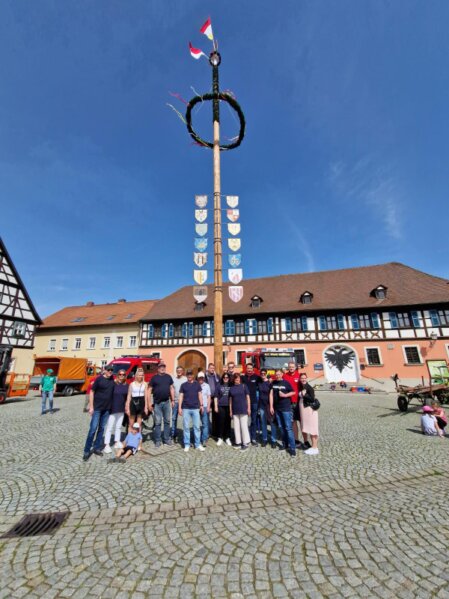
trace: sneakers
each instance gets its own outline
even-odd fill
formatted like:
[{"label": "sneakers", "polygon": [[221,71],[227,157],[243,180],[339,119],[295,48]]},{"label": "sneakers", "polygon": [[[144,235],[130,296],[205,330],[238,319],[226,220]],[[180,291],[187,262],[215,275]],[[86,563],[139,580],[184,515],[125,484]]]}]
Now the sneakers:
[{"label": "sneakers", "polygon": [[161,442],[155,442],[154,444],[155,448],[160,448],[161,446]]},{"label": "sneakers", "polygon": [[305,449],[306,450],[311,448],[311,444],[307,441],[306,440],[303,444],[303,449]]},{"label": "sneakers", "polygon": [[261,445],[263,448],[267,446],[267,441],[262,441]]},{"label": "sneakers", "polygon": [[216,446],[221,446],[223,443],[223,439],[221,438],[219,438],[216,444],[218,445]]},{"label": "sneakers", "polygon": [[91,454],[92,453],[88,452],[83,454],[83,461],[87,461],[90,458]]},{"label": "sneakers", "polygon": [[189,452],[190,447],[184,447],[184,450],[183,450],[185,453]]},{"label": "sneakers", "polygon": [[103,455],[103,451],[98,449],[94,449],[93,452],[96,455],[102,457]]},{"label": "sneakers", "polygon": [[289,450],[289,452],[288,452],[291,457],[296,457],[297,453],[296,455],[296,450]]},{"label": "sneakers", "polygon": [[271,443],[271,448],[273,449],[277,449],[278,445],[277,447],[277,443]]},{"label": "sneakers", "polygon": [[240,449],[241,449],[241,445],[236,444],[232,446],[234,447],[233,448],[237,450]]},{"label": "sneakers", "polygon": [[200,451],[205,451],[205,447],[203,445],[199,445],[199,447],[197,449]]},{"label": "sneakers", "polygon": [[310,448],[304,451],[304,453],[308,455],[318,455],[319,453],[319,452],[318,448]]},{"label": "sneakers", "polygon": [[112,452],[112,450],[109,444],[107,445],[105,445],[104,450],[103,450],[105,454],[113,453]]},{"label": "sneakers", "polygon": [[256,447],[258,446],[258,442],[256,440],[252,440],[251,442],[251,446],[252,445]]},{"label": "sneakers", "polygon": [[230,438],[228,438],[226,439],[226,443],[228,446],[232,446],[232,443]]},{"label": "sneakers", "polygon": [[244,445],[246,444],[242,445],[241,450],[244,451],[249,449],[249,445]]},{"label": "sneakers", "polygon": [[171,446],[174,444],[172,439],[169,439],[166,443],[166,445]]}]

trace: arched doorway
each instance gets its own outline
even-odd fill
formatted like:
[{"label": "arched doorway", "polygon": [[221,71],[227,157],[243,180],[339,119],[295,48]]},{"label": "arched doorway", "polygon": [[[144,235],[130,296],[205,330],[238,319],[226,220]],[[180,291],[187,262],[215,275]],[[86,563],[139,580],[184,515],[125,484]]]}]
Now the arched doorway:
[{"label": "arched doorway", "polygon": [[206,367],[206,356],[200,352],[195,350],[189,350],[184,352],[178,356],[177,365],[182,366],[185,370],[192,369],[195,377],[200,370],[205,371]]},{"label": "arched doorway", "polygon": [[359,366],[356,352],[349,346],[337,344],[326,347],[323,353],[323,358],[325,375],[327,382],[343,382],[354,383],[358,382],[359,376]]}]

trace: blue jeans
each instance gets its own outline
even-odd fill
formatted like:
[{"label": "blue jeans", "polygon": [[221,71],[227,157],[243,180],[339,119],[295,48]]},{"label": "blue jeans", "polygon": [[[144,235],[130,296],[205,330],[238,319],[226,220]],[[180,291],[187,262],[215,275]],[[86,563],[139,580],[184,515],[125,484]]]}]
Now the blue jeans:
[{"label": "blue jeans", "polygon": [[[89,430],[84,449],[84,453],[90,453],[91,450],[102,450],[104,445],[104,430],[106,426],[109,415],[109,410],[94,410],[91,420]],[[95,443],[94,442],[95,433],[96,434]]]},{"label": "blue jeans", "polygon": [[193,424],[194,434],[194,442],[195,448],[199,447],[200,443],[200,416],[199,409],[185,409],[185,407],[182,411],[183,423],[183,427],[184,447],[190,447],[190,424],[192,419]]},{"label": "blue jeans", "polygon": [[259,421],[258,414],[259,408],[257,399],[255,402],[251,401],[251,414],[250,431],[250,435],[251,441],[255,441],[257,437],[258,425]]},{"label": "blue jeans", "polygon": [[177,427],[178,409],[179,405],[177,401],[175,401],[172,411],[171,432],[171,436],[174,440],[176,436]]},{"label": "blue jeans", "polygon": [[49,391],[42,391],[42,405],[41,410],[42,414],[46,411],[46,407],[47,399],[48,397],[50,411],[53,410],[53,394],[54,394],[53,390]]},{"label": "blue jeans", "polygon": [[258,415],[260,426],[262,433],[262,440],[265,444],[266,443],[268,438],[267,431],[267,416],[266,409],[264,406],[260,406],[258,411]]},{"label": "blue jeans", "polygon": [[170,427],[171,405],[171,401],[168,399],[161,402],[154,404],[154,440],[157,445],[161,442],[161,430],[162,420],[164,421],[164,425],[163,436],[164,443],[168,443],[170,436]]},{"label": "blue jeans", "polygon": [[209,437],[209,427],[210,429],[209,420],[209,415],[207,412],[207,408],[203,406],[203,412],[201,415],[201,443],[206,443]]},{"label": "blue jeans", "polygon": [[292,451],[296,451],[295,440],[292,425],[292,413],[290,408],[289,410],[284,412],[280,411],[276,411],[276,416],[277,424],[279,428],[281,435],[281,439],[284,447],[287,448],[287,447]]}]

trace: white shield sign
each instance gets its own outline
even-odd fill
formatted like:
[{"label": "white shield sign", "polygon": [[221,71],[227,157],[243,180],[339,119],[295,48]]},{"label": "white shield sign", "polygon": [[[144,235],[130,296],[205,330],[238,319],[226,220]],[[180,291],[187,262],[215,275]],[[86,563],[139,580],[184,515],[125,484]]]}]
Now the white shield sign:
[{"label": "white shield sign", "polygon": [[198,222],[202,223],[203,222],[207,219],[207,210],[195,210],[195,218]]},{"label": "white shield sign", "polygon": [[227,217],[229,221],[235,222],[238,220],[239,216],[239,210],[237,209],[233,209],[235,210],[227,210]]},{"label": "white shield sign", "polygon": [[204,223],[198,224],[197,222],[195,225],[195,230],[197,235],[201,237],[205,236],[207,233],[208,229],[208,225]]},{"label": "white shield sign", "polygon": [[194,253],[194,261],[196,265],[197,266],[201,268],[203,266],[207,263],[207,253]]},{"label": "white shield sign", "polygon": [[194,286],[193,289],[193,295],[196,302],[200,303],[205,301],[207,297],[208,293],[208,289],[207,286]]},{"label": "white shield sign", "polygon": [[204,208],[207,206],[207,202],[208,200],[207,195],[196,195],[195,198],[195,205],[199,208]]},{"label": "white shield sign", "polygon": [[242,269],[241,268],[239,269],[228,269],[228,275],[229,281],[235,285],[238,285],[241,281],[243,277]]},{"label": "white shield sign", "polygon": [[238,205],[239,201],[239,197],[237,196],[226,196],[227,205],[231,208],[236,208]]},{"label": "white shield sign", "polygon": [[241,240],[238,238],[229,238],[228,241],[228,246],[231,251],[235,252],[239,250],[241,246]]},{"label": "white shield sign", "polygon": [[241,229],[241,227],[240,223],[232,223],[228,224],[228,233],[234,236],[239,234]]},{"label": "white shield sign", "polygon": [[228,290],[229,296],[232,301],[237,303],[238,302],[243,298],[243,287],[241,286],[229,286]]},{"label": "white shield sign", "polygon": [[194,278],[195,282],[199,285],[203,285],[207,280],[207,270],[194,270]]}]

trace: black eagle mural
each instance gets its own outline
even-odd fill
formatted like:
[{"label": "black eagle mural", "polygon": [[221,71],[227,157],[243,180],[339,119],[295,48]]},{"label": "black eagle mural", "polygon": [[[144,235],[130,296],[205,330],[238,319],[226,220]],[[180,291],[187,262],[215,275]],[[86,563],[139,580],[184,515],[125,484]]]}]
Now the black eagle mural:
[{"label": "black eagle mural", "polygon": [[326,360],[330,367],[335,367],[340,373],[346,368],[353,369],[353,364],[355,360],[355,353],[354,351],[343,346],[333,346],[326,351],[324,355]]}]

